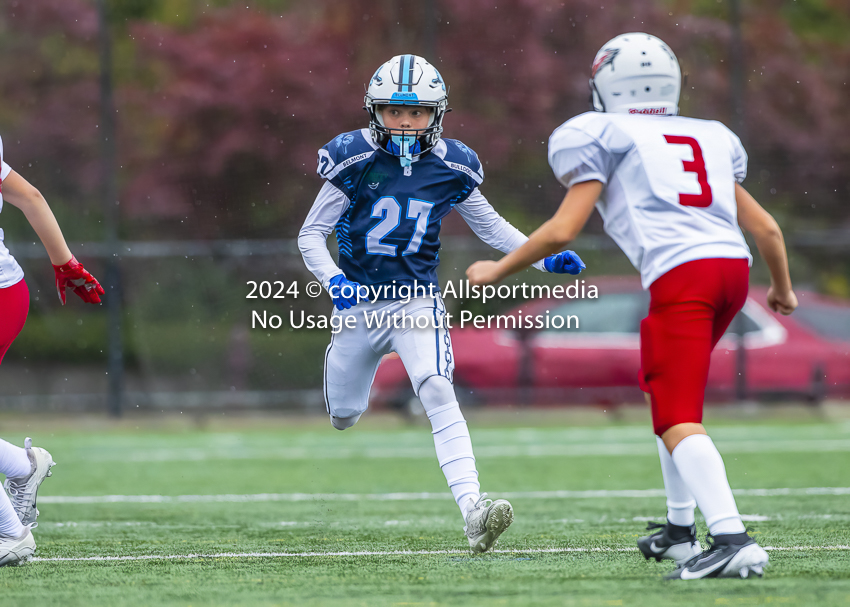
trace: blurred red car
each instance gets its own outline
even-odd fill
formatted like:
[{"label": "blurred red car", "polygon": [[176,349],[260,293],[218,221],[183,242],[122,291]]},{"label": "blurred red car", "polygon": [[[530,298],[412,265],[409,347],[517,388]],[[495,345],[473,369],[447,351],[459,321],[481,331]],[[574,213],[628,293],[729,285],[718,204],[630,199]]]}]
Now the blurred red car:
[{"label": "blurred red car", "polygon": [[[644,401],[636,380],[639,368],[639,324],[648,311],[649,294],[641,289],[638,277],[600,277],[587,282],[599,286],[598,299],[533,300],[508,313],[574,315],[579,318],[579,328],[528,330],[454,328],[451,334],[455,358],[454,382],[461,404],[613,404]],[[706,395],[707,402],[749,398],[757,399],[804,398],[815,402],[828,397],[850,397],[850,304],[808,292],[798,292],[800,306],[790,318],[771,312],[766,306],[766,287],[752,287],[745,307],[735,319],[713,353]],[[371,397],[374,406],[405,407],[414,396],[400,358],[392,354],[383,361],[376,376]]]}]

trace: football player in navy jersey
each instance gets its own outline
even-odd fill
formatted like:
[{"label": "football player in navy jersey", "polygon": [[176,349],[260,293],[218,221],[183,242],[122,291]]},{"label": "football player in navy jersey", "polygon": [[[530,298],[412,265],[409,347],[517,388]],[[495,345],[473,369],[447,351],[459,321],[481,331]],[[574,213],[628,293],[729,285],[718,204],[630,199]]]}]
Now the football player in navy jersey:
[{"label": "football player in navy jersey", "polygon": [[[513,520],[512,506],[505,499],[490,500],[481,494],[469,432],[452,387],[453,353],[436,275],[441,221],[455,208],[481,240],[505,253],[524,245],[527,238],[497,213],[478,189],[485,177],[476,153],[460,141],[442,138],[442,120],[448,109],[446,86],[437,69],[420,57],[408,54],[394,57],[376,70],[367,88],[365,102],[370,118],[369,128],[341,134],[319,150],[318,172],[325,182],[300,232],[298,242],[306,265],[332,296],[335,316],[355,317],[333,336],[326,352],[323,384],[327,410],[334,427],[342,431],[354,425],[366,409],[372,382],[383,355],[397,352],[431,423],[439,463],[464,519],[466,534],[473,552],[488,551]],[[565,251],[534,264],[541,271],[577,274],[586,266],[573,251]],[[335,228],[339,251],[339,266],[332,259],[325,242]],[[367,326],[366,317],[404,319]]]}]

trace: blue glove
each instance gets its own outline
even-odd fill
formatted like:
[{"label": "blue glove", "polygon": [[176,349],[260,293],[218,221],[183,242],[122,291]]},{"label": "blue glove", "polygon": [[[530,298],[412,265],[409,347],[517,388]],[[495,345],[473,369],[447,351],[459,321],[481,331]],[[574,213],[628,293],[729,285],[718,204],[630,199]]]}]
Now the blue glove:
[{"label": "blue glove", "polygon": [[587,267],[575,252],[567,250],[555,255],[548,257],[544,259],[544,267],[547,272],[562,274],[565,273],[573,275],[577,275]]},{"label": "blue glove", "polygon": [[358,303],[358,289],[362,286],[358,283],[349,281],[342,273],[333,277],[329,282],[329,286],[328,290],[332,297],[334,303],[338,310],[349,309]]}]

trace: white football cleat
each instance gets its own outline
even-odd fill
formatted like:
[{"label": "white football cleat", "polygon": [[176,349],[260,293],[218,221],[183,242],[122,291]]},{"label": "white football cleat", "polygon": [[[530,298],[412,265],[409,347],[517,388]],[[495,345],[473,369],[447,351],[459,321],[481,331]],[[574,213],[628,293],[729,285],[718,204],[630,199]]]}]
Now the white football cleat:
[{"label": "white football cleat", "polygon": [[501,499],[493,500],[487,499],[487,493],[483,493],[468,512],[466,518],[466,525],[464,529],[472,551],[478,553],[486,552],[494,546],[500,536],[513,522],[513,510],[511,504],[506,500]]},{"label": "white football cleat", "polygon": [[3,485],[22,524],[29,525],[35,522],[39,513],[36,504],[37,491],[44,479],[52,475],[51,469],[55,464],[49,452],[42,448],[32,447],[32,439],[28,437],[25,440],[25,449],[32,466],[32,472],[27,476],[12,478],[7,478]]},{"label": "white football cleat", "polygon": [[744,533],[713,536],[708,535],[709,549],[685,562],[674,571],[667,575],[665,579],[677,579],[690,580],[704,578],[739,578],[746,579],[752,574],[759,577],[763,576],[764,567],[768,565],[769,559],[768,554],[744,531]]},{"label": "white football cleat", "polygon": [[662,524],[650,522],[647,527],[647,531],[655,531],[649,535],[641,537],[637,540],[638,548],[647,560],[654,557],[658,563],[663,559],[673,560],[679,565],[695,556],[701,554],[702,550],[700,543],[696,538],[696,529],[694,524],[689,527],[675,526],[668,522]]},{"label": "white football cleat", "polygon": [[25,526],[23,535],[17,538],[7,537],[0,536],[0,566],[16,566],[25,563],[35,552],[36,546],[31,529],[35,526],[34,524]]}]

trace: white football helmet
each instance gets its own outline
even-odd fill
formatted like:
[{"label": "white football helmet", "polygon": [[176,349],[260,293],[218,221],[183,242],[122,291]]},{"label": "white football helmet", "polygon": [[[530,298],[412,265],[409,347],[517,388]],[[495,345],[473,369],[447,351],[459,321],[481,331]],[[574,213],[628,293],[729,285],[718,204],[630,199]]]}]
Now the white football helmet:
[{"label": "white football helmet", "polygon": [[[368,84],[365,99],[365,108],[370,114],[370,132],[373,139],[383,150],[394,155],[408,157],[426,152],[435,146],[440,138],[443,129],[442,124],[443,117],[448,110],[447,88],[437,69],[421,57],[409,54],[394,57],[378,68]],[[405,130],[404,136],[392,135],[384,125],[382,116],[377,110],[377,106],[393,104],[425,106],[433,108],[427,128],[418,130],[413,129]]]},{"label": "white football helmet", "polygon": [[593,62],[590,83],[593,109],[600,112],[660,115],[678,115],[678,105],[681,88],[681,71],[676,56],[663,41],[652,35],[637,32],[620,35],[606,43],[597,54]]}]

